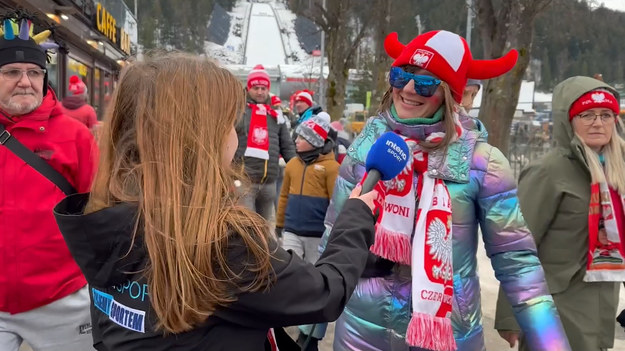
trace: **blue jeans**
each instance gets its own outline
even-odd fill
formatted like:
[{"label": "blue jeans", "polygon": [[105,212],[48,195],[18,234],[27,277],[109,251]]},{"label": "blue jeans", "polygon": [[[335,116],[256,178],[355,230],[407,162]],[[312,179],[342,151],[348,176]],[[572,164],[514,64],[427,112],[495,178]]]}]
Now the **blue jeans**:
[{"label": "blue jeans", "polygon": [[279,199],[279,194],[280,194],[284,176],[284,168],[280,167],[278,171],[278,177],[276,181],[276,195],[274,203],[275,208],[277,211]]}]

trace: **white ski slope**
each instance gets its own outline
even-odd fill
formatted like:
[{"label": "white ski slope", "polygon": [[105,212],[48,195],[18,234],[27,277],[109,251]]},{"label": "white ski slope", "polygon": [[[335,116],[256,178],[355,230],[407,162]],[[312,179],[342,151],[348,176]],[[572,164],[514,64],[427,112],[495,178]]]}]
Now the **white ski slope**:
[{"label": "white ski slope", "polygon": [[249,21],[247,38],[245,52],[245,64],[250,65],[261,64],[267,66],[274,66],[286,63],[286,57],[282,40],[282,36],[274,12],[270,4],[260,3],[253,3]]}]

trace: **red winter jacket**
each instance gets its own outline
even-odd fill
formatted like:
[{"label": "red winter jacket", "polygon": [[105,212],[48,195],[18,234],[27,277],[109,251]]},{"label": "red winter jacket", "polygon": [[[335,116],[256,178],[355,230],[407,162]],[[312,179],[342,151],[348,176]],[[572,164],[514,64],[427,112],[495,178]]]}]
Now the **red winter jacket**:
[{"label": "red winter jacket", "polygon": [[[55,185],[24,162],[5,147],[0,144],[0,311],[14,314],[30,310],[47,304],[69,295],[85,285],[86,281],[71,255],[58,228],[53,215],[53,207],[66,196]],[[71,183],[78,192],[88,192],[96,169],[98,151],[92,134],[82,123],[64,115],[53,91],[49,89],[41,106],[30,114],[9,119],[4,112],[0,113],[0,121],[15,138],[46,160]]]},{"label": "red winter jacket", "polygon": [[98,123],[96,113],[93,107],[87,104],[83,96],[69,96],[62,100],[62,108],[63,114],[76,119],[86,125],[89,129],[93,129]]}]

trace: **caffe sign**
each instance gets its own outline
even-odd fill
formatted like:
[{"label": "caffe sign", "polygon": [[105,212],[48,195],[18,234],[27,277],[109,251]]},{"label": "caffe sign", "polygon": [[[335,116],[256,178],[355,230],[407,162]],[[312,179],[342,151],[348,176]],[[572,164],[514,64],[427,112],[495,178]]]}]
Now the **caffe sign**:
[{"label": "caffe sign", "polygon": [[131,55],[130,44],[130,36],[122,27],[117,25],[117,20],[106,9],[101,3],[97,3],[95,21],[97,30],[105,36],[122,51],[128,55]]}]

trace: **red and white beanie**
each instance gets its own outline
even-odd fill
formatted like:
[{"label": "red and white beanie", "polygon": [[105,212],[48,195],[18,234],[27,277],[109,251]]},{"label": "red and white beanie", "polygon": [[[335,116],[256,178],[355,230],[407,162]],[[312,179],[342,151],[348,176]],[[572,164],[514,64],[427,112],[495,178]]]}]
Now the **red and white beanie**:
[{"label": "red and white beanie", "polygon": [[74,95],[84,95],[87,90],[87,88],[84,82],[76,75],[71,75],[69,79],[69,83],[68,90]]},{"label": "red and white beanie", "polygon": [[394,59],[392,66],[398,67],[406,65],[411,65],[420,67],[435,75],[449,85],[456,102],[461,103],[464,88],[468,79],[490,79],[504,74],[512,69],[517,62],[518,52],[514,49],[510,50],[507,54],[500,58],[491,60],[474,60],[465,39],[458,35],[448,31],[432,31],[419,35],[406,45],[399,42],[397,32],[390,33],[386,38],[384,44],[387,54]]},{"label": "red and white beanie", "polygon": [[270,78],[268,74],[262,65],[258,64],[250,72],[247,77],[247,88],[250,89],[255,86],[260,85],[266,87],[268,90],[270,87]]},{"label": "red and white beanie", "polygon": [[302,91],[298,93],[295,98],[295,102],[301,101],[305,103],[309,106],[312,106],[313,104],[313,100],[312,95],[308,92],[306,91]]},{"label": "red and white beanie", "polygon": [[277,95],[273,95],[273,93],[270,98],[272,108],[273,107],[275,107],[281,105],[281,100]]},{"label": "red and white beanie", "polygon": [[609,109],[618,116],[620,108],[619,102],[613,94],[606,90],[594,90],[586,93],[579,97],[571,106],[569,110],[569,120],[572,120],[576,116],[585,111],[594,108],[604,108]]},{"label": "red and white beanie", "polygon": [[317,148],[323,147],[327,139],[330,128],[330,123],[324,119],[317,116],[313,116],[313,117],[300,124],[296,129],[297,134],[308,142],[313,146]]}]

